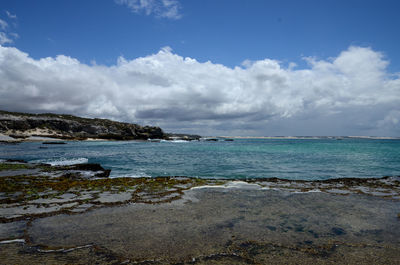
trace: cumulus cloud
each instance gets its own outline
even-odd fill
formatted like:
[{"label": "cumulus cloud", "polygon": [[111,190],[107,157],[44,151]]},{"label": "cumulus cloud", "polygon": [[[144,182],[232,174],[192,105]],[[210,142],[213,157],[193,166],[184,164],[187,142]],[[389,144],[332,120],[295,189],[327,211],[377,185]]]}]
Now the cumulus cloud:
[{"label": "cumulus cloud", "polygon": [[176,0],[115,0],[116,4],[125,5],[129,8],[135,13],[143,13],[147,15],[154,15],[160,18],[177,19],[181,18],[180,10],[181,8],[180,3]]},{"label": "cumulus cloud", "polygon": [[68,113],[92,117],[101,117],[144,124],[158,125],[168,131],[200,133],[206,135],[400,135],[400,77],[386,72],[387,63],[382,53],[363,47],[350,47],[334,58],[327,59],[305,58],[309,65],[306,69],[297,69],[293,63],[284,68],[277,60],[246,61],[243,65],[232,68],[210,62],[199,62],[194,59],[180,56],[167,47],[155,54],[131,60],[120,57],[114,66],[85,65],[74,58],[62,55],[36,60],[16,48],[0,46],[0,108],[15,111]]}]

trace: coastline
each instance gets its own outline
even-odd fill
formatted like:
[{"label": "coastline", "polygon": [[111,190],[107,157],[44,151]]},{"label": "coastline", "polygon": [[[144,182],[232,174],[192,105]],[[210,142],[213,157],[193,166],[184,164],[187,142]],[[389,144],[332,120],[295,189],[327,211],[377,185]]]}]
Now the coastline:
[{"label": "coastline", "polygon": [[367,139],[386,140],[384,139],[391,140],[399,140],[400,138],[400,137],[382,136],[219,136],[222,138],[243,139],[308,139],[312,140],[313,139],[335,139],[339,140],[348,139]]},{"label": "coastline", "polygon": [[[90,137],[86,138],[77,138],[65,137],[61,135],[49,135],[48,133],[39,131],[35,131],[35,133],[31,133],[23,137],[19,137],[15,138],[8,136],[12,133],[0,133],[0,142],[7,143],[37,142],[46,141],[133,141],[147,141],[147,139],[128,139],[124,140],[118,139],[110,139]],[[292,140],[296,139],[303,140],[314,140],[329,139],[333,140],[356,139],[381,140],[400,140],[400,137],[378,136],[214,136],[209,139],[226,139],[230,140],[239,139],[267,139],[286,140],[284,139]],[[175,134],[168,134],[172,141],[177,140],[187,141],[200,140],[201,136],[195,136],[198,138],[191,138],[187,135],[181,134],[178,136],[171,136]],[[156,140],[162,140],[160,139],[153,139]],[[208,139],[206,136],[204,139]]]},{"label": "coastline", "polygon": [[[94,164],[83,164],[72,166],[54,166],[24,163],[20,161],[2,161],[2,177],[0,232],[0,257],[2,261],[20,264],[29,261],[51,265],[55,259],[60,264],[94,262],[101,264],[121,263],[130,264],[257,264],[267,262],[273,264],[306,264],[311,262],[326,263],[334,262],[355,263],[393,264],[399,261],[400,234],[400,181],[399,177],[391,177],[360,179],[338,179],[323,181],[298,181],[278,179],[257,179],[242,181],[201,179],[181,177],[137,178],[108,178],[102,166]],[[14,183],[5,193],[6,183]]]}]

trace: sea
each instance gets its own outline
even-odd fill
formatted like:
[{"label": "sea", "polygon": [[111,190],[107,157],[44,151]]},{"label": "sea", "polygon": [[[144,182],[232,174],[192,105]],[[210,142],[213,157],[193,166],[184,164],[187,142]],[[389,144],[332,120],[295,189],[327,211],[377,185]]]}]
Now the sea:
[{"label": "sea", "polygon": [[400,139],[369,139],[351,138],[335,139],[323,138],[325,139],[235,139],[231,141],[220,140],[216,141],[162,141],[158,142],[142,141],[67,141],[66,144],[50,145],[39,142],[25,142],[18,144],[0,144],[0,159],[21,159],[29,162],[46,163],[54,165],[68,165],[82,163],[98,163],[107,169],[111,169],[111,177],[146,177],[169,176],[183,176],[203,178],[232,179],[276,178],[296,180],[323,180],[335,178],[367,178],[400,175]]}]

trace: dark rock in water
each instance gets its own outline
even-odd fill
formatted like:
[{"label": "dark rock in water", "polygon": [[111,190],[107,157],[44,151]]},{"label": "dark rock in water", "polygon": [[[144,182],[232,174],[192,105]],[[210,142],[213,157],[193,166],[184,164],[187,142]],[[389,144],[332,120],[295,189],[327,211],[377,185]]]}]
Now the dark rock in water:
[{"label": "dark rock in water", "polygon": [[205,141],[218,141],[218,139],[216,138],[206,138]]},{"label": "dark rock in water", "polygon": [[105,170],[100,164],[92,163],[86,163],[84,164],[78,164],[67,166],[69,169],[73,170],[77,170],[94,171],[105,171]]},{"label": "dark rock in water", "polygon": [[54,142],[44,142],[41,144],[50,144],[54,145],[61,144],[67,144],[64,142],[60,142],[56,141]]},{"label": "dark rock in water", "polygon": [[109,176],[111,172],[111,170],[109,169],[105,169],[102,173],[98,173],[94,176],[97,177],[101,178],[105,178],[109,177]]},{"label": "dark rock in water", "polygon": [[232,139],[224,139],[224,141],[235,141]]},{"label": "dark rock in water", "polygon": [[339,227],[333,227],[331,230],[332,234],[337,235],[342,235],[346,234],[346,231],[343,229]]},{"label": "dark rock in water", "polygon": [[[55,166],[51,167],[57,170],[65,170],[69,172],[72,171],[85,171],[96,172],[95,177],[104,178],[109,177],[111,170],[109,169],[104,169],[100,164],[94,163],[83,163],[85,164],[80,164],[61,166]],[[73,178],[75,173],[70,173]],[[48,166],[50,165],[45,165]]]},{"label": "dark rock in water", "polygon": [[27,161],[20,159],[7,159],[6,162],[10,162],[25,163],[29,163]]},{"label": "dark rock in water", "polygon": [[100,173],[96,175],[107,177],[110,175],[111,170],[107,169],[105,169],[99,164],[91,163],[87,163],[85,164],[75,164],[77,165],[65,166],[69,168],[67,169],[74,170],[93,171],[102,171],[105,173]]}]

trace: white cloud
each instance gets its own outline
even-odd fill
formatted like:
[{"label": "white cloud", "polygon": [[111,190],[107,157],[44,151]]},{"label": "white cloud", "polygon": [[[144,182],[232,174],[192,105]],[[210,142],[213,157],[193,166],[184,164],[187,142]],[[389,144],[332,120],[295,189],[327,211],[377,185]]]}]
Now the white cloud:
[{"label": "white cloud", "polygon": [[8,23],[5,21],[1,19],[0,20],[0,29],[2,30],[6,30],[8,26]]},{"label": "white cloud", "polygon": [[11,14],[9,11],[5,11],[7,15],[10,19],[17,19],[17,16],[15,14]]},{"label": "white cloud", "polygon": [[[10,44],[14,42],[15,39],[19,38],[18,34],[13,32],[10,32],[10,28],[8,23],[4,20],[0,19],[0,45]],[[15,15],[10,15],[8,11],[6,11],[7,15],[12,17],[15,16],[16,19],[16,17]]]},{"label": "white cloud", "polygon": [[125,5],[131,9],[135,13],[143,13],[147,15],[155,15],[156,17],[174,19],[180,19],[181,17],[180,11],[181,7],[179,2],[176,0],[115,0],[116,4]]},{"label": "white cloud", "polygon": [[8,34],[14,38],[14,39],[18,39],[19,37],[20,36],[16,33],[12,32]]},{"label": "white cloud", "polygon": [[0,32],[0,45],[7,44],[7,43],[11,43],[14,41],[8,37],[6,33],[2,32]]},{"label": "white cloud", "polygon": [[365,47],[351,47],[334,58],[323,60],[308,58],[309,68],[297,69],[292,64],[286,69],[277,61],[268,59],[244,62],[245,67],[232,68],[210,62],[201,63],[194,59],[177,55],[167,46],[155,54],[131,60],[120,57],[115,65],[109,66],[82,64],[76,59],[63,55],[36,60],[16,48],[0,47],[0,108],[15,111],[54,112],[106,118],[157,125],[169,131],[182,131],[205,134],[234,135],[379,135],[400,135],[400,78],[387,72],[386,67],[388,63],[380,52]]}]

